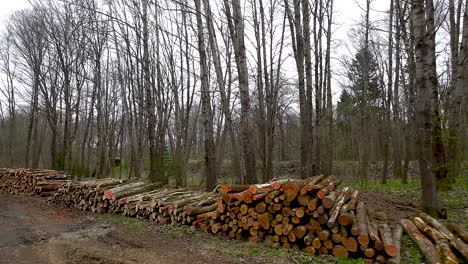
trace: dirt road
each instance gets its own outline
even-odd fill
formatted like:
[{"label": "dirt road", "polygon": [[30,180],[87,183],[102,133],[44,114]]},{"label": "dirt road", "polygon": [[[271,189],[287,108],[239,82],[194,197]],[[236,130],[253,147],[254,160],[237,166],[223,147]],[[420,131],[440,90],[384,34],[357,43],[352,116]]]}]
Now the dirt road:
[{"label": "dirt road", "polygon": [[264,261],[248,255],[236,253],[236,243],[229,242],[229,248],[225,248],[228,244],[224,241],[219,244],[219,238],[202,234],[194,235],[195,231],[187,227],[177,227],[153,225],[149,221],[108,215],[100,215],[50,206],[42,199],[35,197],[0,196],[0,264],[9,264],[30,263],[39,264],[47,263],[56,264],[79,264],[150,263],[180,264],[185,263],[246,263],[263,263]]},{"label": "dirt road", "polygon": [[[276,249],[272,249],[267,245],[231,240],[205,233],[188,226],[156,225],[145,219],[138,219],[108,214],[95,214],[68,208],[62,208],[47,204],[44,199],[36,197],[0,196],[0,264],[141,264],[158,264],[245,263],[253,264],[258,263],[304,263],[325,264],[338,263],[335,258],[323,256],[308,256],[303,251]],[[409,261],[416,253],[405,250],[402,253],[402,263],[421,263]],[[380,207],[387,209],[394,199],[388,199]],[[408,238],[404,237],[405,248],[413,245]],[[372,199],[376,194],[363,195],[364,199]],[[398,211],[402,214],[411,214],[411,209],[407,211]],[[390,211],[384,214],[390,216]],[[411,206],[404,203],[405,207]]]}]

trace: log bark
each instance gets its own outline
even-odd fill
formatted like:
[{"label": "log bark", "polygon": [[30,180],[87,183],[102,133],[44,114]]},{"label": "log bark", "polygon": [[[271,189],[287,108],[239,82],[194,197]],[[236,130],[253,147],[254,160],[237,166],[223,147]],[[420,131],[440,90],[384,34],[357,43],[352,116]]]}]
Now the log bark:
[{"label": "log bark", "polygon": [[213,204],[208,206],[202,207],[197,207],[185,206],[184,209],[187,215],[197,215],[206,213],[214,211],[218,207],[217,204]]},{"label": "log bark", "polygon": [[449,229],[450,230],[455,233],[461,238],[466,242],[464,243],[468,243],[468,232],[460,225],[454,223],[450,223],[446,225]]},{"label": "log bark", "polygon": [[356,207],[357,215],[357,223],[359,230],[358,236],[358,240],[359,244],[366,246],[367,246],[369,242],[368,229],[367,225],[368,221],[367,212],[366,208],[364,206],[363,202],[359,201],[357,204],[357,209]]},{"label": "log bark", "polygon": [[386,254],[392,257],[394,257],[398,254],[398,250],[397,249],[393,244],[393,238],[391,230],[387,224],[381,224],[379,229],[381,235],[382,241],[384,244],[384,249]]},{"label": "log bark", "polygon": [[224,194],[228,193],[241,192],[246,190],[249,189],[249,185],[244,185],[228,184],[224,184],[222,185],[221,186],[221,193]]},{"label": "log bark", "polygon": [[352,193],[350,201],[345,205],[343,206],[341,211],[342,213],[346,213],[351,211],[354,210],[358,199],[359,192],[360,191],[356,190]]},{"label": "log bark", "polygon": [[420,212],[419,215],[422,219],[428,223],[433,227],[444,237],[449,240],[450,245],[454,248],[461,254],[463,255],[466,260],[468,260],[468,245],[458,238],[453,235],[447,228],[438,221],[427,214]]},{"label": "log bark", "polygon": [[335,225],[337,218],[342,207],[346,201],[348,195],[349,187],[345,187],[342,191],[336,202],[333,206],[331,211],[330,212],[330,216],[328,221],[327,224],[328,227],[331,228]]},{"label": "log bark", "polygon": [[111,200],[117,200],[126,197],[142,193],[150,191],[162,186],[162,183],[158,182],[159,183],[154,183],[137,187],[118,192],[114,192],[113,191]]},{"label": "log bark", "polygon": [[442,263],[447,264],[455,264],[459,263],[456,256],[450,248],[449,241],[447,237],[439,231],[430,226],[426,223],[419,217],[414,217],[413,221],[420,231],[426,234],[434,241],[437,248],[439,252],[441,257]]},{"label": "log bark", "polygon": [[406,219],[401,219],[401,223],[403,227],[415,244],[417,244],[420,249],[423,253],[426,259],[429,264],[441,264],[441,259],[440,255],[438,251],[429,239],[426,238],[410,220]]},{"label": "log bark", "polygon": [[391,264],[400,264],[401,260],[401,238],[403,230],[402,226],[400,225],[399,225],[394,229],[393,234],[393,245],[396,247],[397,251],[397,252],[396,256],[393,257],[388,260],[388,263]]},{"label": "log bark", "polygon": [[115,200],[114,194],[117,193],[121,192],[134,188],[140,187],[146,185],[147,183],[143,181],[139,181],[141,182],[137,182],[126,184],[120,185],[108,190],[105,193],[104,191],[104,195],[103,199],[106,199]]}]

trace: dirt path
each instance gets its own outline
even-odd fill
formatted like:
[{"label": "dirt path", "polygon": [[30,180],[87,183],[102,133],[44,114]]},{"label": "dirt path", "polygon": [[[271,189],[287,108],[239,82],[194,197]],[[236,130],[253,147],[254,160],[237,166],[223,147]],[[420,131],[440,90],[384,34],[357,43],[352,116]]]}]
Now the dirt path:
[{"label": "dirt path", "polygon": [[[231,240],[205,233],[188,226],[155,225],[147,220],[104,214],[100,215],[68,208],[62,208],[48,205],[45,200],[37,197],[0,196],[0,264],[136,264],[153,264],[244,263],[254,264],[259,263],[307,263],[322,264],[341,263],[331,257],[306,255],[303,251],[278,249],[272,249],[266,244],[255,244],[244,241]],[[373,204],[371,211],[378,217],[395,222],[402,217],[408,218],[415,213],[413,200],[406,197],[374,192],[363,192],[363,199]],[[403,241],[402,263],[420,263],[421,253],[405,234]]]},{"label": "dirt path", "polygon": [[[24,197],[0,196],[0,263],[5,264],[29,263],[40,264],[46,263],[57,264],[91,264],[100,263],[104,264],[125,263],[178,263],[244,263],[248,261],[252,263],[260,263],[264,261],[231,255],[228,250],[216,246],[216,238],[207,236],[200,238],[189,234],[194,231],[188,228],[153,225],[147,221],[116,216],[91,214],[71,209],[57,208],[46,204],[42,199],[35,197]],[[214,240],[214,244],[206,239]]]}]

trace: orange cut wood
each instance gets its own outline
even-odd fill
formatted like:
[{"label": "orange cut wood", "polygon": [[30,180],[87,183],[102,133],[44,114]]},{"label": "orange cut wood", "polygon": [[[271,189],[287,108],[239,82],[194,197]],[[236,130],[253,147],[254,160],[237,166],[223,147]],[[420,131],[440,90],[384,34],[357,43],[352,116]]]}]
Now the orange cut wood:
[{"label": "orange cut wood", "polygon": [[333,255],[338,258],[347,258],[348,256],[348,250],[342,245],[337,245],[333,247],[332,252]]}]

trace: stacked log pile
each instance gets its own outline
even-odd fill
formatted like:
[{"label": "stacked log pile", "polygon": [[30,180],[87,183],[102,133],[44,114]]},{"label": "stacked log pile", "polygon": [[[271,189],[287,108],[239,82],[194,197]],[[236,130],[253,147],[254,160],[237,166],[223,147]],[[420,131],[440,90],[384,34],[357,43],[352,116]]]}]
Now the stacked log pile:
[{"label": "stacked log pile", "polygon": [[64,186],[72,182],[71,176],[63,173],[52,170],[38,169],[0,169],[0,193],[20,195],[39,195],[45,197],[53,195],[57,191]]},{"label": "stacked log pile", "polygon": [[152,197],[150,202],[144,207],[151,220],[162,224],[173,223],[171,224],[178,223],[189,225],[196,220],[198,216],[208,212],[213,212],[217,207],[216,203],[220,196],[218,192],[204,192],[184,190],[173,190],[162,194],[158,194]]},{"label": "stacked log pile", "polygon": [[417,244],[425,256],[428,263],[433,264],[442,263],[447,264],[468,263],[468,233],[462,226],[451,223],[446,227],[438,221],[425,213],[420,212],[418,216],[414,217],[412,221],[408,219],[402,219],[401,223],[405,230],[410,236],[413,241]]},{"label": "stacked log pile", "polygon": [[121,214],[125,216],[136,217],[149,218],[153,221],[163,224],[174,223],[189,224],[196,220],[197,215],[216,210],[217,205],[216,203],[220,196],[219,192],[205,192],[182,189],[175,189],[161,188],[163,184],[157,183],[150,183],[143,180],[139,180],[128,182],[124,182],[114,179],[109,178],[97,180],[80,182],[71,182],[62,188],[50,198],[50,202],[59,205],[67,207],[74,207],[82,210],[103,213]]},{"label": "stacked log pile", "polygon": [[[7,190],[15,194],[37,194],[37,188],[43,188],[39,183],[46,179],[54,182],[61,181],[59,189],[55,189],[48,201],[62,206],[73,207],[100,213],[122,214],[127,216],[147,218],[160,224],[177,223],[194,226],[208,232],[235,239],[247,239],[253,242],[265,242],[275,247],[304,249],[308,254],[333,255],[339,257],[356,257],[365,258],[366,263],[399,263],[400,240],[402,231],[401,225],[392,229],[387,223],[377,222],[368,216],[367,209],[363,202],[359,200],[359,192],[348,187],[337,189],[340,182],[335,176],[318,176],[303,180],[283,179],[255,185],[222,185],[211,192],[205,192],[194,190],[168,188],[159,183],[150,183],[141,179],[125,182],[112,178],[78,182],[53,171],[37,170],[0,170],[0,190]],[[31,181],[35,183],[23,184]]]},{"label": "stacked log pile", "polygon": [[366,207],[359,199],[359,192],[348,187],[338,190],[339,180],[334,177],[317,176],[306,180],[279,180],[257,185],[221,185],[222,199],[218,200],[216,211],[208,212],[198,216],[193,225],[205,231],[231,238],[240,239],[245,238],[254,242],[265,241],[275,247],[304,249],[308,254],[333,255],[339,257],[364,257],[366,263],[383,263],[390,259],[394,263],[399,263],[399,248],[402,230],[400,225],[392,230],[387,223],[378,223],[368,217]]},{"label": "stacked log pile", "polygon": [[109,178],[94,180],[86,181],[75,181],[71,182],[64,186],[60,189],[51,197],[50,197],[49,201],[57,205],[65,207],[72,207],[77,208],[84,211],[88,210],[94,212],[98,212],[103,203],[103,195],[105,190],[119,184],[124,182],[121,180]]}]

